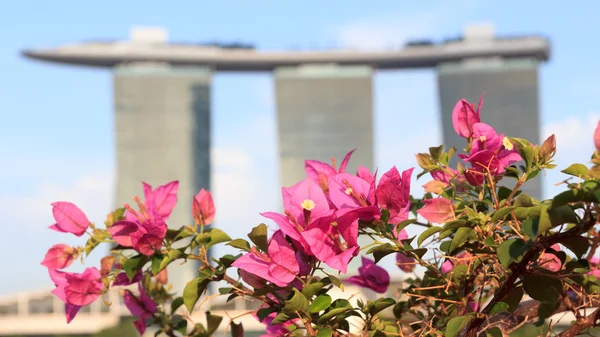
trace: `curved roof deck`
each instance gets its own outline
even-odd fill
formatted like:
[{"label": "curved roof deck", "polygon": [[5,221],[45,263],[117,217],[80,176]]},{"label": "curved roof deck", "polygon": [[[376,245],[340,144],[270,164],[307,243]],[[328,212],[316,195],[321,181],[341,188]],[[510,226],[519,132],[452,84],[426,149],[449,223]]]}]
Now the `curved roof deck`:
[{"label": "curved roof deck", "polygon": [[370,65],[377,69],[420,68],[433,67],[442,62],[460,61],[464,59],[493,57],[508,58],[533,58],[543,62],[550,58],[550,43],[546,38],[533,36],[516,38],[500,38],[478,41],[467,41],[461,40],[440,44],[429,44],[409,46],[402,49],[377,51],[337,50],[313,51],[259,51],[249,48],[222,48],[215,46],[184,44],[126,42],[94,42],[68,45],[55,48],[23,50],[22,54],[29,58],[53,62],[87,66],[106,67],[114,67],[121,64],[139,62],[157,62],[175,65],[190,65],[207,66],[216,71],[270,71],[278,67],[312,64]]}]

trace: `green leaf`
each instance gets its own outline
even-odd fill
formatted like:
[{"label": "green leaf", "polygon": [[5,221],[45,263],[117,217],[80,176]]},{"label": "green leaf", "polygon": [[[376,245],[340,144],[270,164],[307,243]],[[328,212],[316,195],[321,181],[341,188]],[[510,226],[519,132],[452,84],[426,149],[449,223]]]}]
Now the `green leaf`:
[{"label": "green leaf", "polygon": [[449,253],[449,249],[451,244],[451,241],[445,241],[440,244],[440,250],[446,253]]},{"label": "green leaf", "polygon": [[371,254],[372,252],[374,259],[375,263],[376,263],[384,257],[392,253],[399,251],[398,247],[389,243],[384,244],[373,247],[372,248],[368,250],[366,254]]},{"label": "green leaf", "polygon": [[503,242],[497,249],[497,254],[499,261],[506,269],[513,261],[517,261],[525,251],[525,242],[521,239],[510,239]]},{"label": "green leaf", "polygon": [[468,325],[470,321],[474,318],[472,314],[467,315],[455,317],[449,320],[446,327],[445,334],[446,337],[454,337],[464,328]]},{"label": "green leaf", "polygon": [[206,244],[206,248],[208,249],[213,246],[219,243],[230,241],[231,241],[231,238],[224,232],[216,228],[211,228],[210,231],[210,239]]},{"label": "green leaf", "polygon": [[152,262],[152,267],[151,267],[153,275],[157,275],[158,273],[164,269],[173,261],[177,259],[183,255],[182,251],[178,249],[171,249],[168,254],[160,257],[158,256],[154,257],[153,261]]},{"label": "green leaf", "polygon": [[205,271],[200,272],[200,276],[187,283],[184,289],[183,294],[183,298],[184,304],[190,313],[192,313],[194,306],[200,297],[206,289],[210,280],[211,275]]},{"label": "green leaf", "polygon": [[587,251],[590,245],[589,240],[584,237],[579,236],[575,237],[566,237],[559,242],[570,250],[576,255],[578,259],[581,259],[582,257]]},{"label": "green leaf", "polygon": [[148,262],[149,259],[150,258],[144,255],[136,255],[126,260],[123,266],[123,268],[125,272],[129,279],[131,281],[136,272],[140,269]]},{"label": "green leaf", "polygon": [[267,253],[268,249],[267,226],[263,223],[262,223],[257,226],[253,228],[251,232],[247,235],[255,245],[261,250]]},{"label": "green leaf", "polygon": [[510,312],[514,312],[517,308],[521,301],[524,294],[523,288],[521,287],[515,287],[517,288],[512,288],[502,300],[502,302],[507,303],[509,306],[508,311]]},{"label": "green leaf", "polygon": [[562,293],[562,284],[560,280],[547,276],[539,274],[529,274],[525,276],[523,283],[523,287],[526,293],[532,298],[542,302],[554,302],[558,300],[558,296]]},{"label": "green leaf", "polygon": [[484,243],[486,246],[496,248],[498,246],[493,237],[489,236],[484,240]]},{"label": "green leaf", "polygon": [[553,227],[554,227],[567,223],[579,224],[580,220],[576,213],[571,207],[567,205],[556,207],[548,210],[549,217]]},{"label": "green leaf", "polygon": [[551,317],[553,313],[557,310],[561,302],[557,301],[551,302],[541,302],[538,308],[538,321],[540,322],[544,322],[547,318]]},{"label": "green leaf", "polygon": [[251,248],[250,244],[245,240],[243,239],[235,239],[226,244],[226,245],[231,246],[235,248],[241,249],[245,251],[249,252]]},{"label": "green leaf", "polygon": [[514,202],[514,206],[519,207],[533,207],[534,205],[532,200],[531,197],[526,194],[522,193],[516,198]]},{"label": "green leaf", "polygon": [[396,300],[392,298],[380,298],[368,304],[367,309],[368,307],[368,311],[371,316],[375,316],[375,315],[389,307],[396,304]]},{"label": "green leaf", "polygon": [[498,302],[494,304],[490,310],[490,311],[489,315],[493,315],[506,311],[510,308],[510,305],[506,303],[502,302]]},{"label": "green leaf", "polygon": [[477,240],[477,235],[473,229],[468,227],[462,227],[457,230],[457,231],[453,239],[448,252],[452,252],[456,249],[462,246],[467,242],[471,240]]},{"label": "green leaf", "polygon": [[429,152],[432,158],[436,161],[440,161],[442,153],[443,153],[443,144],[437,147],[429,147]]},{"label": "green leaf", "polygon": [[317,297],[311,304],[309,308],[310,313],[317,313],[328,308],[331,304],[332,300],[330,296],[326,294],[322,294]]},{"label": "green leaf", "polygon": [[244,331],[243,326],[241,322],[238,324],[234,323],[232,319],[231,324],[231,331],[232,337],[244,337]]},{"label": "green leaf", "polygon": [[325,273],[328,277],[332,284],[334,284],[334,285],[342,290],[344,290],[344,287],[340,279],[332,275]]},{"label": "green leaf", "polygon": [[[188,321],[181,316],[178,315],[173,317],[174,318],[172,322],[172,323],[177,322],[174,325],[175,330],[179,332],[183,335],[186,335],[187,333],[187,325]],[[176,317],[179,320],[175,320]],[[159,332],[161,331],[159,330],[158,330]]]},{"label": "green leaf", "polygon": [[285,304],[283,308],[283,311],[288,314],[293,314],[297,312],[305,313],[309,313],[310,304],[308,300],[301,292],[294,288],[294,294],[291,299],[285,301]]},{"label": "green leaf", "polygon": [[216,315],[212,315],[209,310],[206,312],[207,328],[207,334],[208,336],[212,336],[213,334],[218,328],[223,319],[223,317]]},{"label": "green leaf", "polygon": [[522,231],[532,240],[534,240],[540,232],[539,227],[539,219],[525,219],[521,224]]},{"label": "green leaf", "polygon": [[570,203],[583,201],[592,202],[597,201],[593,193],[587,190],[576,190],[572,189],[560,193],[555,196],[552,200],[551,209]]},{"label": "green leaf", "polygon": [[261,322],[269,315],[274,312],[276,312],[279,310],[275,307],[266,307],[268,308],[263,308],[258,310],[257,313],[257,317],[258,317],[260,322]]},{"label": "green leaf", "polygon": [[503,337],[502,331],[497,327],[494,327],[485,331],[486,333],[486,337]]},{"label": "green leaf", "polygon": [[325,286],[325,282],[317,281],[304,286],[302,289],[302,293],[309,299]]},{"label": "green leaf", "polygon": [[318,330],[316,334],[316,337],[330,337],[332,336],[332,332],[331,329],[327,328],[322,328]]},{"label": "green leaf", "polygon": [[568,168],[561,171],[563,173],[577,177],[584,177],[588,173],[588,169],[585,165],[577,163],[570,165]]},{"label": "green leaf", "polygon": [[524,139],[518,138],[514,138],[510,137],[509,139],[515,147],[525,162],[527,170],[532,167],[534,155],[534,150],[530,142]]},{"label": "green leaf", "polygon": [[194,229],[195,228],[193,228],[189,226],[183,226],[179,231],[179,233],[174,237],[173,241],[177,241],[181,239],[189,237],[195,234],[196,233]]},{"label": "green leaf", "polygon": [[171,303],[171,314],[174,314],[180,306],[184,304],[183,297],[176,297]]},{"label": "green leaf", "polygon": [[436,233],[440,232],[442,229],[442,227],[437,226],[433,226],[426,229],[426,230],[422,232],[417,241],[418,246],[420,247],[423,242],[424,241]]},{"label": "green leaf", "polygon": [[318,318],[317,324],[323,324],[327,322],[332,318],[338,315],[346,312],[352,310],[352,306],[347,300],[343,299],[338,299],[332,303],[332,304],[325,313]]},{"label": "green leaf", "polygon": [[504,219],[507,215],[511,213],[516,207],[514,206],[510,206],[512,207],[505,207],[498,210],[492,215],[491,220],[493,222]]},{"label": "green leaf", "polygon": [[461,264],[454,267],[451,272],[452,274],[452,280],[456,283],[460,285],[461,281],[465,280],[465,275],[467,274],[468,270],[468,265],[462,264]]},{"label": "green leaf", "polygon": [[281,312],[276,315],[276,316],[270,324],[270,325],[281,324],[286,322],[290,320],[290,316],[283,312]]}]

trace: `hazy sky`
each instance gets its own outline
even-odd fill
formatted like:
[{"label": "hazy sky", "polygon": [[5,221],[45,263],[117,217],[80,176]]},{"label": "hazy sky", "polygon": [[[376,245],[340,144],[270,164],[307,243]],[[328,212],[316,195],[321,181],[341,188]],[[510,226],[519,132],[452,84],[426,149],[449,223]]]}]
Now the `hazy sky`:
[{"label": "hazy sky", "polygon": [[[405,1],[378,1],[369,3],[356,1],[221,1],[217,2],[199,1],[104,1],[100,2],[58,1],[5,1],[0,8],[0,154],[3,159],[0,169],[0,206],[2,213],[0,243],[4,276],[0,282],[0,294],[51,286],[46,271],[39,263],[48,247],[57,242],[81,244],[80,240],[46,229],[52,222],[50,201],[69,200],[79,205],[93,221],[101,222],[112,206],[114,156],[111,73],[107,70],[46,64],[23,59],[19,54],[21,48],[50,46],[95,39],[127,39],[130,25],[157,25],[167,27],[170,41],[238,40],[255,43],[259,49],[353,47],[366,49],[396,47],[408,39],[431,38],[435,40],[459,35],[467,23],[494,22],[498,35],[544,34],[552,39],[552,60],[539,68],[543,134],[556,133],[558,138],[558,164],[564,167],[571,160],[587,161],[592,150],[592,132],[599,117],[600,63],[597,30],[598,3],[580,0],[578,7],[536,2],[506,1],[493,3],[481,1],[427,1],[428,5]],[[278,172],[273,85],[269,74],[217,74],[214,78],[212,99],[213,127],[213,190],[217,206],[217,221],[228,231],[247,232],[250,227],[262,221],[258,212],[277,209],[279,200],[277,176]],[[375,156],[380,172],[396,164],[401,170],[415,165],[413,154],[441,142],[435,73],[431,70],[379,72],[375,78]],[[561,178],[555,172],[545,178],[545,191],[557,191],[551,185]],[[414,184],[413,191],[418,194],[425,179]],[[101,253],[88,263],[95,264]]]}]

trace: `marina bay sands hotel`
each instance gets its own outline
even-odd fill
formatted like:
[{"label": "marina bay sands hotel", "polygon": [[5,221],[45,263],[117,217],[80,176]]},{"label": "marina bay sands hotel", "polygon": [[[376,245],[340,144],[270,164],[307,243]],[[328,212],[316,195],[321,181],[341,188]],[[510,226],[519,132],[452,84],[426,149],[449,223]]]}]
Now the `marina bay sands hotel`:
[{"label": "marina bay sands hotel", "polygon": [[[354,172],[358,164],[373,169],[373,74],[377,71],[408,68],[434,68],[437,72],[440,114],[444,144],[462,149],[464,143],[454,132],[451,121],[451,113],[456,101],[463,97],[475,103],[482,92],[486,91],[483,120],[508,135],[524,137],[533,142],[539,142],[539,123],[538,65],[550,58],[550,46],[547,38],[536,36],[497,38],[490,26],[473,26],[467,28],[462,37],[438,43],[427,41],[413,42],[400,49],[379,51],[342,50],[263,52],[243,44],[186,44],[168,43],[166,31],[156,28],[132,28],[130,41],[77,43],[50,49],[33,49],[22,52],[28,58],[66,64],[110,68],[114,74],[114,103],[116,142],[117,187],[115,201],[119,206],[141,193],[140,181],[146,181],[154,185],[176,179],[180,180],[179,206],[173,214],[171,222],[178,225],[190,222],[189,209],[194,193],[203,188],[210,188],[211,76],[216,72],[272,72],[274,77],[278,130],[281,185],[289,186],[304,178],[303,161],[307,159],[330,160],[331,156],[341,159],[349,149],[357,148],[349,169]],[[529,193],[538,197],[542,194],[540,185],[528,185]],[[420,111],[402,111],[399,104],[398,114],[407,114],[407,124]],[[422,141],[418,139],[404,140],[399,139],[398,146],[407,141]]]}]

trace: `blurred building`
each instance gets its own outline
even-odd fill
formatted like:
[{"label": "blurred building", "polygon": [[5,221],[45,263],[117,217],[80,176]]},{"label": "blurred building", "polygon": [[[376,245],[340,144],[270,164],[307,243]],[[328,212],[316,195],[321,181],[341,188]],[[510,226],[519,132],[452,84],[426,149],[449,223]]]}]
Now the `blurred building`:
[{"label": "blurred building", "polygon": [[[201,67],[181,67],[173,68],[158,64],[120,65],[114,69],[114,97],[117,180],[115,203],[118,208],[127,203],[132,204],[134,195],[142,196],[142,181],[150,184],[155,188],[159,185],[175,180],[180,180],[177,204],[168,222],[178,228],[184,225],[192,224],[190,212],[194,195],[202,188],[210,189],[210,87],[211,73],[209,69]],[[190,268],[183,268],[176,264],[169,268],[169,277],[175,280],[174,285],[176,291],[183,291],[184,281],[193,279],[199,265],[197,261],[191,260],[185,264]]]},{"label": "blurred building", "polygon": [[[482,121],[494,127],[498,132],[510,137],[524,138],[535,144],[540,144],[540,120],[538,74],[538,67],[541,60],[535,57],[531,56],[507,59],[499,57],[481,58],[474,58],[458,61],[440,63],[437,67],[438,87],[443,134],[443,141],[446,148],[455,147],[460,150],[465,147],[465,140],[457,135],[452,124],[452,111],[458,99],[464,98],[473,103],[477,104],[481,94],[485,93],[481,117]],[[449,44],[464,44],[483,45],[490,44],[494,38],[493,31],[479,27],[475,29],[468,30],[461,41],[453,42]],[[541,179],[536,179],[526,183],[523,188],[524,192],[535,198],[542,198]],[[454,164],[458,160],[454,156]]]}]

